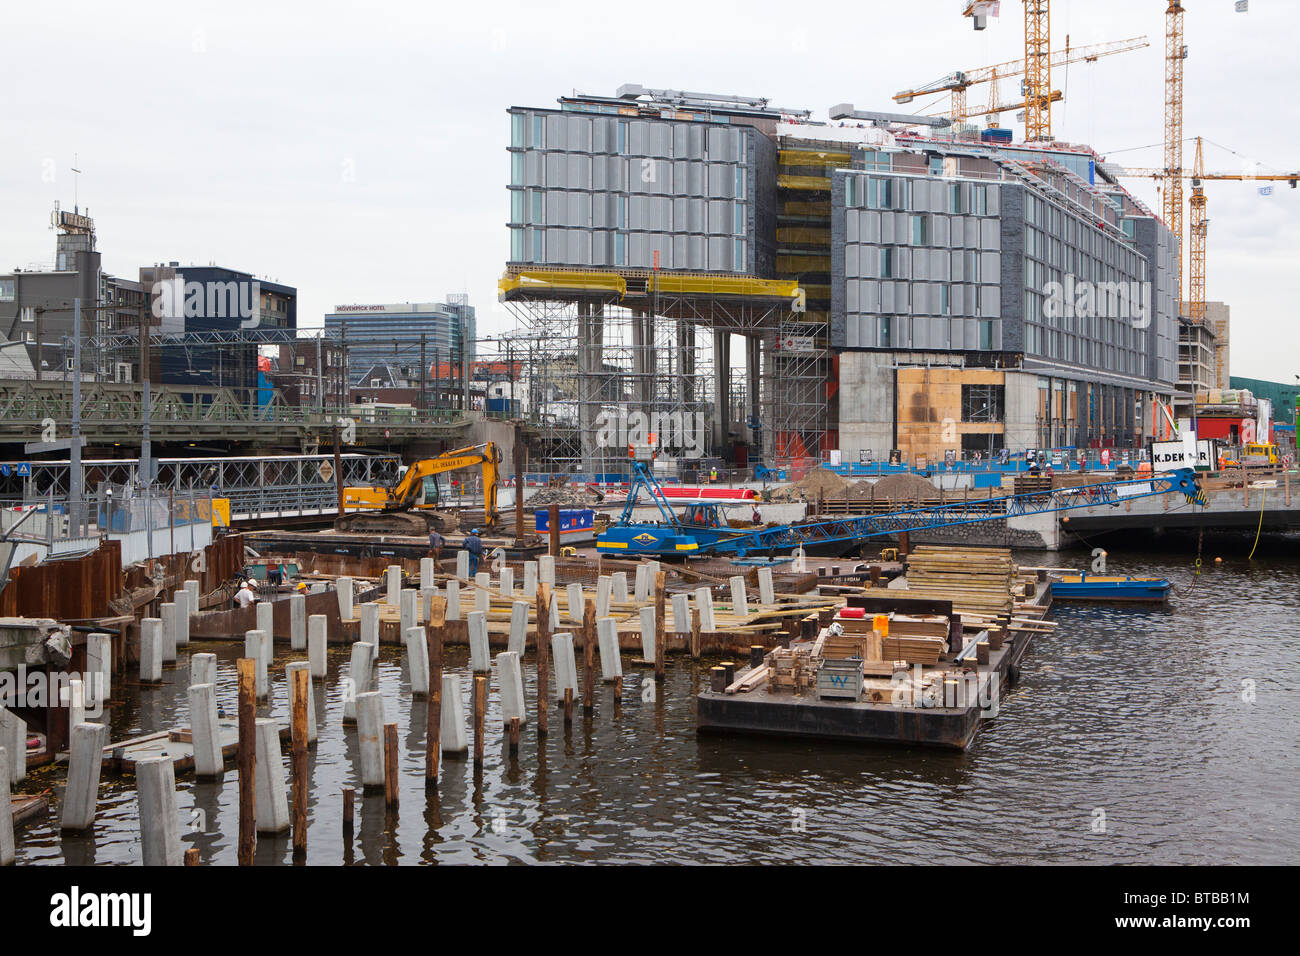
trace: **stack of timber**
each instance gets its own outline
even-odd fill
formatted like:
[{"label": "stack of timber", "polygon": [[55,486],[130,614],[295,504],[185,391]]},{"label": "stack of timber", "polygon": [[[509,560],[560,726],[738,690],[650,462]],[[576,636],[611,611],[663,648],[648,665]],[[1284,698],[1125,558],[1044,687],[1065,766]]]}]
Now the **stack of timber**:
[{"label": "stack of timber", "polygon": [[948,646],[949,619],[942,615],[913,615],[891,614],[889,618],[889,632],[883,639],[882,649],[885,660],[904,660],[911,664],[935,665]]},{"label": "stack of timber", "polygon": [[1011,615],[1015,596],[1021,596],[1025,593],[1009,549],[924,545],[916,548],[907,558],[907,590],[908,594],[952,601],[954,613],[966,620],[968,615],[983,618],[999,618]]}]

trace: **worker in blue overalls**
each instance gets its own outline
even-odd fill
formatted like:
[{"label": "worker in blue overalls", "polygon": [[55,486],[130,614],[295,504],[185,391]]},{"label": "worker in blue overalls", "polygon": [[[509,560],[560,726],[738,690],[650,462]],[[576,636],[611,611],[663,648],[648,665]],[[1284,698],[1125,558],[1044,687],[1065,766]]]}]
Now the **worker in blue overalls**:
[{"label": "worker in blue overalls", "polygon": [[469,555],[469,573],[472,578],[477,572],[478,565],[483,551],[483,543],[479,536],[479,529],[474,528],[464,540],[463,546]]}]

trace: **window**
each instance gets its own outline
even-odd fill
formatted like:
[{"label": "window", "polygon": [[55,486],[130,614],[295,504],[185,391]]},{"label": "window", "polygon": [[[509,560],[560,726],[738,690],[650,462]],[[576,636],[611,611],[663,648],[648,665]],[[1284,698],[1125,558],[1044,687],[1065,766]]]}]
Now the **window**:
[{"label": "window", "polygon": [[878,343],[880,347],[890,347],[891,341],[891,337],[890,333],[891,327],[891,321],[890,317],[880,317],[879,322],[879,328]]},{"label": "window", "polygon": [[24,306],[20,311],[20,320],[24,323],[34,323],[35,319],[35,307],[31,306]]},{"label": "window", "polygon": [[979,348],[982,350],[991,350],[993,347],[993,324],[992,320],[981,320],[979,323]]},{"label": "window", "polygon": [[928,217],[924,215],[913,215],[911,218],[912,234],[912,245],[926,245],[929,240]]},{"label": "window", "polygon": [[962,422],[996,422],[1002,419],[1005,400],[1005,386],[993,384],[962,384],[961,389],[962,411]]},{"label": "window", "polygon": [[943,283],[940,287],[940,313],[944,315],[951,315],[951,286]]},{"label": "window", "polygon": [[617,153],[622,154],[627,154],[628,121],[624,120],[618,120],[617,143]]},{"label": "window", "polygon": [[531,204],[532,206],[530,222],[534,224],[539,224],[544,223],[545,219],[544,210],[544,204],[545,196],[543,191],[539,190],[531,190]]},{"label": "window", "polygon": [[[523,261],[525,257],[525,241],[524,230],[519,228],[512,228],[510,231],[510,260],[516,262]],[[331,352],[331,365],[333,364]]]},{"label": "window", "polygon": [[879,274],[881,278],[894,278],[894,249],[887,247],[880,249],[880,272]]},{"label": "window", "polygon": [[733,268],[736,271],[747,271],[747,265],[745,259],[745,241],[738,239],[734,241],[733,257],[734,255]]},{"label": "window", "polygon": [[733,231],[734,235],[745,235],[745,230],[746,218],[744,205],[740,203],[735,203],[733,207],[734,214]]},{"label": "window", "polygon": [[860,202],[860,180],[856,177],[850,176],[845,179],[845,200],[846,206],[851,208],[859,206]]},{"label": "window", "polygon": [[966,211],[963,207],[962,198],[962,186],[959,184],[949,184],[949,212],[953,214],[962,214]]},{"label": "window", "polygon": [[532,261],[536,263],[540,263],[544,261],[544,234],[542,229],[532,229]]},{"label": "window", "polygon": [[615,265],[626,265],[626,235],[621,232],[615,233],[614,262]]},{"label": "window", "polygon": [[510,221],[515,223],[524,222],[524,216],[526,196],[522,190],[511,190],[511,210]]},{"label": "window", "polygon": [[624,230],[627,226],[628,202],[628,197],[620,195],[617,199],[617,227]]},{"label": "window", "polygon": [[987,215],[987,186],[980,185],[973,187],[974,213],[981,216]]},{"label": "window", "polygon": [[524,184],[524,173],[525,167],[523,154],[517,152],[511,154],[511,185],[519,186]]},{"label": "window", "polygon": [[0,301],[14,301],[15,297],[15,280],[11,279],[0,279]]},{"label": "window", "polygon": [[745,194],[745,167],[737,166],[734,172],[734,196],[737,198],[744,198]]},{"label": "window", "polygon": [[533,129],[531,146],[534,148],[543,148],[545,138],[544,134],[545,124],[545,117],[542,115],[533,115]]},{"label": "window", "polygon": [[36,344],[36,338],[34,333],[29,331],[23,331],[23,340],[25,344],[33,345]]},{"label": "window", "polygon": [[511,146],[523,148],[527,145],[525,141],[526,123],[526,117],[522,114],[512,114],[511,119]]}]

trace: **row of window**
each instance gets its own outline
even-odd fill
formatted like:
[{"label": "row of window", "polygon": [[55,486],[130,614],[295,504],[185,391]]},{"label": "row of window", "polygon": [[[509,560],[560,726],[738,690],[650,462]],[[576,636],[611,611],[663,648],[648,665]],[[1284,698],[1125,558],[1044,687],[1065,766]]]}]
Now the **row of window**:
[{"label": "row of window", "polygon": [[748,273],[752,270],[747,258],[748,248],[745,240],[680,234],[668,235],[605,230],[510,228],[510,262],[579,266],[623,266],[631,268],[652,268]]},{"label": "row of window", "polygon": [[576,228],[613,228],[675,233],[697,233],[745,235],[747,228],[747,205],[742,202],[680,198],[607,195],[551,190],[511,190],[511,226],[546,225]]},{"label": "row of window", "polygon": [[929,180],[915,180],[909,177],[888,177],[847,175],[845,182],[845,205],[850,208],[905,210],[920,207],[937,211],[930,202],[914,204],[914,190],[917,183],[922,183],[927,188],[943,189],[943,202],[934,204],[951,215],[989,215],[989,185],[962,183],[940,183]]},{"label": "row of window", "polygon": [[737,162],[743,158],[751,131],[745,128],[716,124],[687,123],[640,118],[600,118],[554,113],[511,113],[511,149],[546,150],[556,152],[593,153],[657,157],[663,159],[705,159],[713,161]]},{"label": "row of window", "polygon": [[680,160],[675,162],[649,158],[625,158],[570,154],[546,154],[531,152],[510,153],[511,170],[510,187],[547,187],[554,189],[609,191],[656,195],[726,198],[746,198],[747,167],[738,164]]}]

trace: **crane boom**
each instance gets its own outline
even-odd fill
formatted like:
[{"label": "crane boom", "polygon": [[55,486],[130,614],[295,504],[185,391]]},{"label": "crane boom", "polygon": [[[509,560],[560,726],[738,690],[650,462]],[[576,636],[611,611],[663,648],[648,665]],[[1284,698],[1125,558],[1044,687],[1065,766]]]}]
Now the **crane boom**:
[{"label": "crane boom", "polygon": [[1180,0],[1169,0],[1166,12],[1166,61],[1164,95],[1164,174],[1163,207],[1165,222],[1179,243],[1179,264],[1177,284],[1179,309],[1183,301],[1184,277],[1181,265],[1182,249],[1185,241],[1183,229],[1182,143],[1183,137],[1183,63],[1188,53],[1184,42],[1183,25],[1184,10]]}]

